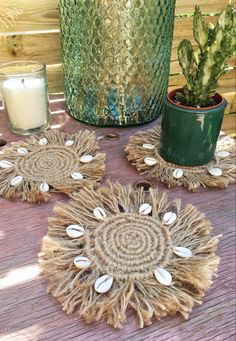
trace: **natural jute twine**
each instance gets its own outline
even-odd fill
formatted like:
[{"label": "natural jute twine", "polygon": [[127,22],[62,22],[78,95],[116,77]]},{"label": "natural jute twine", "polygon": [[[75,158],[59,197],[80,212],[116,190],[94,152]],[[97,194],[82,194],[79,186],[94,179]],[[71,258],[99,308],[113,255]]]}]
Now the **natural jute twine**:
[{"label": "natural jute twine", "polygon": [[[216,155],[214,159],[206,165],[195,167],[185,167],[173,164],[166,161],[161,157],[158,150],[160,142],[160,130],[159,126],[143,132],[139,132],[135,135],[131,136],[125,150],[126,151],[128,160],[134,165],[141,174],[146,174],[148,179],[155,178],[168,185],[168,187],[183,186],[191,191],[195,191],[199,186],[208,187],[215,187],[224,188],[228,186],[228,184],[235,182],[236,173],[235,160],[235,144],[234,140],[226,135],[221,135],[218,141]],[[154,165],[150,166],[145,163],[145,158],[152,158],[157,161]],[[154,148],[152,149],[144,148],[144,144],[149,144]],[[217,176],[211,174],[212,168],[214,173],[216,167]],[[225,157],[217,156],[217,152],[221,156],[222,152]],[[179,177],[175,177],[175,174],[183,174]]]},{"label": "natural jute twine", "polygon": [[[10,147],[6,147],[0,157],[0,195],[9,198],[21,198],[30,202],[37,202],[43,200],[47,200],[50,192],[59,191],[68,194],[81,188],[93,185],[101,181],[104,174],[104,166],[105,154],[95,152],[98,148],[95,135],[93,132],[86,131],[73,134],[64,133],[54,130],[50,130],[34,138],[14,143]],[[89,162],[81,162],[81,157],[90,156]]]},{"label": "natural jute twine", "polygon": [[[85,188],[71,196],[73,200],[68,204],[59,203],[54,209],[55,216],[49,219],[49,228],[48,233],[43,239],[39,262],[41,270],[48,280],[48,292],[57,299],[66,313],[71,314],[75,309],[88,324],[94,321],[103,320],[113,327],[120,328],[126,319],[126,312],[128,308],[134,310],[138,318],[140,327],[151,324],[152,317],[159,319],[169,314],[181,313],[187,319],[194,303],[200,304],[205,292],[212,285],[212,276],[216,273],[219,259],[215,254],[219,236],[210,238],[209,234],[212,229],[210,222],[193,205],[188,205],[182,208],[180,200],[168,201],[166,194],[151,188],[147,192],[142,188],[134,188],[130,185],[125,187],[117,183],[113,185],[109,183],[107,187],[102,187],[97,190]],[[80,230],[80,235],[72,236],[67,232],[70,228]],[[99,292],[98,282],[106,285],[105,291]],[[84,262],[79,268],[75,263],[78,258]],[[184,251],[185,255],[177,255],[175,249]],[[99,209],[104,215],[96,214]]]}]

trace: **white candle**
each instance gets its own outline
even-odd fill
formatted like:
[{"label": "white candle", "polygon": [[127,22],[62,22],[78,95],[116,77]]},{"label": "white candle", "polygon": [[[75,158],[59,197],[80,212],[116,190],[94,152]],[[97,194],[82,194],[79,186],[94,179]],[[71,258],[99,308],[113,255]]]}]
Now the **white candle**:
[{"label": "white candle", "polygon": [[24,130],[37,128],[42,126],[47,123],[47,107],[48,107],[46,90],[45,83],[44,79],[42,79],[31,77],[23,77],[21,78],[10,78],[5,80],[2,84],[2,94],[7,113],[12,124],[15,128]]}]

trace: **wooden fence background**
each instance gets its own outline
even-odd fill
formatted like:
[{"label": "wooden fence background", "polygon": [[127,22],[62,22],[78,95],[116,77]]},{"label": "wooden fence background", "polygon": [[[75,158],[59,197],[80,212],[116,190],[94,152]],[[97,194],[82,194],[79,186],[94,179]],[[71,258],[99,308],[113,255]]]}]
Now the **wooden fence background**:
[{"label": "wooden fence background", "polygon": [[[6,38],[0,40],[0,63],[23,59],[36,60],[47,65],[47,69],[50,93],[54,93],[63,92],[63,83],[61,62],[60,55],[60,44],[58,14],[58,0],[39,0],[35,1],[27,0],[15,0],[16,8],[22,12],[13,27],[0,27],[0,34]],[[193,39],[192,34],[192,18],[195,4],[200,5],[202,11],[206,16],[207,21],[215,22],[217,16],[224,6],[230,2],[227,0],[176,0],[175,25],[174,30],[169,85],[170,89],[183,85],[185,81],[177,61],[177,47],[180,41],[184,38]],[[229,103],[227,112],[236,112],[235,97],[235,59],[231,58],[229,65],[229,72],[221,78],[219,92],[225,96]]]}]

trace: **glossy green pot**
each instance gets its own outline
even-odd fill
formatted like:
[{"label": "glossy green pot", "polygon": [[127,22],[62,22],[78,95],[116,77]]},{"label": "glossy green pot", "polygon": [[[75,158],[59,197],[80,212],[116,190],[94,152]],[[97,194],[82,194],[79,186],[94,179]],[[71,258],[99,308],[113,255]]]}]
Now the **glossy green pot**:
[{"label": "glossy green pot", "polygon": [[174,102],[176,91],[180,91],[180,89],[171,92],[165,100],[164,103],[164,110],[162,120],[160,146],[159,153],[165,160],[178,165],[187,166],[198,166],[208,163],[214,156],[217,141],[221,127],[224,113],[227,103],[228,102],[218,94],[214,95],[214,99],[217,104],[215,106],[204,108],[193,108],[179,105]]}]

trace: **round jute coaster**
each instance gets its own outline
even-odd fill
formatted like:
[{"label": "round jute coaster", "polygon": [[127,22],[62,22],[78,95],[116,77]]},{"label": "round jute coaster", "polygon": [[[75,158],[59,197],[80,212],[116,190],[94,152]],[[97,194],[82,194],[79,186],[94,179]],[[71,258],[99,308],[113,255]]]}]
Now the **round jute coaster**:
[{"label": "round jute coaster", "polygon": [[43,238],[41,253],[39,255],[39,264],[42,271],[48,280],[48,292],[57,299],[66,313],[70,314],[75,310],[89,323],[94,321],[103,320],[113,327],[120,328],[126,319],[126,312],[128,308],[133,309],[137,315],[140,327],[151,324],[152,317],[159,319],[169,314],[181,313],[187,319],[194,303],[200,304],[205,292],[212,285],[212,277],[217,271],[219,259],[215,254],[219,237],[210,237],[211,224],[194,206],[188,205],[182,208],[180,200],[168,201],[166,194],[151,188],[147,192],[142,188],[134,188],[130,185],[125,187],[117,183],[113,185],[109,183],[108,187],[102,187],[97,190],[86,188],[77,193],[73,193],[71,202],[67,204],[59,203],[54,209],[55,216],[50,218],[48,234]]},{"label": "round jute coaster", "polygon": [[51,130],[32,138],[22,141],[14,143],[0,154],[0,195],[9,198],[21,198],[30,202],[37,202],[43,200],[47,200],[50,192],[58,191],[68,194],[79,189],[87,186],[94,185],[102,179],[104,173],[105,163],[104,165],[105,154],[97,153],[98,146],[94,132],[85,131],[72,134]]},{"label": "round jute coaster", "polygon": [[127,145],[125,149],[128,159],[137,169],[142,174],[146,174],[148,179],[155,178],[168,185],[168,187],[183,186],[191,191],[195,191],[199,186],[208,187],[216,187],[223,188],[227,187],[229,183],[235,182],[236,173],[235,160],[235,143],[233,139],[226,135],[221,135],[217,143],[217,150],[214,159],[206,165],[194,167],[186,167],[175,165],[164,160],[159,154],[158,149],[160,142],[160,127],[156,127],[146,131],[140,132],[130,137]]}]

